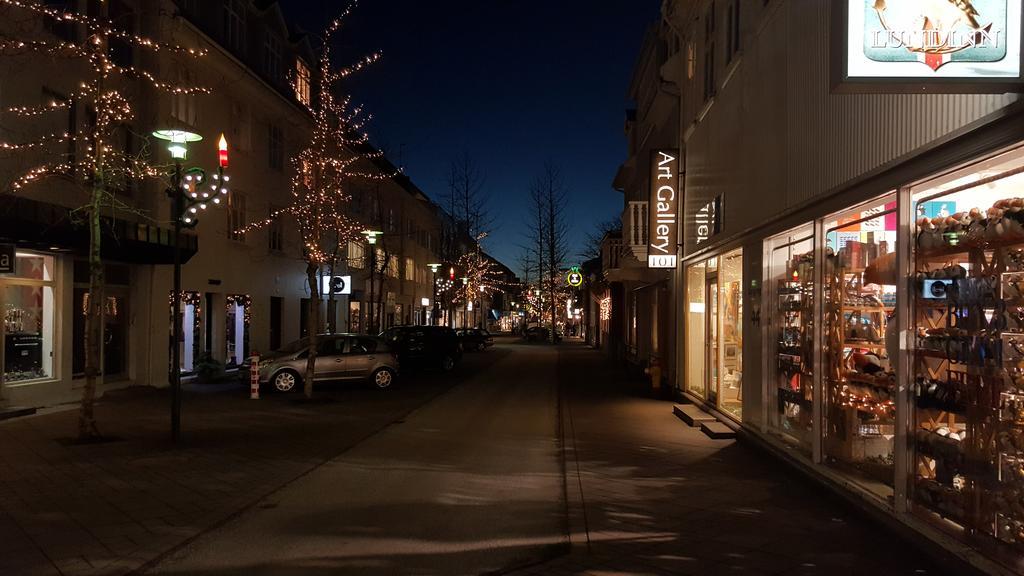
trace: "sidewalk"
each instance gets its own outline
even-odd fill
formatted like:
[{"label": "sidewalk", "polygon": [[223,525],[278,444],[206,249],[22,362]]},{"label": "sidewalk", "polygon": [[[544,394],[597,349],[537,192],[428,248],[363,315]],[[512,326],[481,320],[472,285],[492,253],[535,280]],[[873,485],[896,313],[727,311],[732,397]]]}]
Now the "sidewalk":
[{"label": "sidewalk", "polygon": [[298,403],[295,396],[270,395],[259,401],[247,400],[248,389],[236,388],[226,392],[208,392],[196,387],[185,394],[183,410],[183,441],[176,448],[169,443],[169,393],[147,388],[133,388],[109,394],[96,406],[100,431],[121,441],[95,445],[76,445],[64,443],[76,430],[77,412],[73,410],[0,422],[0,575],[115,575],[129,573],[246,508],[267,494],[296,479],[450,388],[459,379],[437,375],[383,393],[374,389],[318,385],[317,395],[326,403]]},{"label": "sidewalk", "polygon": [[598,576],[681,575],[712,576],[716,574],[866,576],[941,574],[906,543],[849,508],[845,503],[763,453],[735,441],[712,440],[673,417],[671,403],[626,394],[600,354],[577,345],[562,346],[559,370],[564,385],[562,413],[565,427],[572,550],[569,555],[515,573],[521,576],[534,575],[557,576],[584,574]]}]

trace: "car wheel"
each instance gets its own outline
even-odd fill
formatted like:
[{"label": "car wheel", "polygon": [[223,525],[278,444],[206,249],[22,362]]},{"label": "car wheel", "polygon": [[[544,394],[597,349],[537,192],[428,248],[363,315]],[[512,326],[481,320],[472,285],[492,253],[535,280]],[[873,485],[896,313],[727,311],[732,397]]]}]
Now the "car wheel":
[{"label": "car wheel", "polygon": [[387,368],[380,368],[372,374],[371,379],[375,386],[381,390],[389,388],[394,384],[395,376],[393,371]]},{"label": "car wheel", "polygon": [[272,380],[273,387],[276,392],[287,393],[294,391],[299,382],[298,374],[290,370],[285,370],[276,374]]},{"label": "car wheel", "polygon": [[455,365],[455,360],[451,355],[447,355],[442,358],[440,366],[443,371],[448,372],[454,369]]}]

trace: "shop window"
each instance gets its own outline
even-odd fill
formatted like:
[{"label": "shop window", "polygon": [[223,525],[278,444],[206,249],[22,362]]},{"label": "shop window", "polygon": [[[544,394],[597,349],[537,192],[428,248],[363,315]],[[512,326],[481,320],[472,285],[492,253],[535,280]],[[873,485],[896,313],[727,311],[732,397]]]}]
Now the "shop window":
[{"label": "shop window", "polygon": [[687,391],[703,399],[725,413],[738,419],[742,417],[742,313],[742,251],[737,250],[691,266],[687,269],[687,372],[686,383]]},{"label": "shop window", "polygon": [[768,241],[771,253],[769,287],[771,308],[770,341],[775,348],[770,373],[774,373],[774,380],[770,380],[768,399],[771,405],[769,423],[776,432],[794,441],[809,455],[812,444],[813,422],[813,374],[815,314],[814,307],[814,252],[813,229],[809,226]]},{"label": "shop window", "polygon": [[960,535],[973,535],[972,543],[998,558],[1017,563],[1024,548],[1024,509],[1020,498],[1024,490],[1024,224],[1024,154],[1016,150],[912,188],[911,193],[916,216],[910,325],[916,336],[911,363],[913,394],[913,434],[909,439],[915,453],[910,468],[915,511]]},{"label": "shop window", "polygon": [[891,496],[894,479],[895,396],[897,336],[894,319],[896,300],[896,255],[897,225],[895,195],[885,198],[826,219],[826,251],[824,277],[823,365],[824,407],[824,455],[830,464],[854,476],[861,485],[881,497]]},{"label": "shop window", "polygon": [[743,283],[742,270],[742,251],[735,251],[721,256],[721,263],[719,273],[719,322],[716,346],[719,350],[716,371],[718,383],[717,392],[718,408],[739,420],[742,415],[742,351],[743,345],[742,322]]},{"label": "shop window", "polygon": [[[104,309],[103,322],[103,339],[101,343],[101,371],[108,379],[127,374],[127,348],[128,338],[127,307],[127,297],[122,295],[107,295]],[[72,372],[75,377],[84,376],[86,361],[85,339],[86,333],[86,319],[89,303],[89,291],[84,288],[75,288],[74,293],[75,312],[73,326]]]},{"label": "shop window", "polygon": [[0,281],[0,302],[3,312],[3,382],[8,385],[25,383],[54,378],[53,365],[54,338],[55,290],[53,273],[55,262],[54,257],[24,252],[16,252],[15,274]]},{"label": "shop window", "polygon": [[248,295],[227,295],[226,300],[226,313],[225,336],[226,345],[225,364],[229,366],[237,366],[242,364],[248,353],[249,327],[251,319],[252,302]]},{"label": "shop window", "polygon": [[296,97],[302,104],[311,105],[311,79],[309,67],[301,60],[297,59],[295,64],[294,79],[294,86]]},{"label": "shop window", "polygon": [[356,301],[349,301],[348,331],[352,333],[357,333],[361,332],[361,303]]},{"label": "shop window", "polygon": [[[182,327],[180,340],[176,344],[179,348],[179,370],[183,373],[191,373],[195,368],[195,364],[200,352],[203,334],[202,329],[202,296],[199,292],[183,291],[181,297],[179,317],[177,321]],[[171,311],[171,321],[173,327],[173,291],[168,294],[169,302],[169,311]]]}]

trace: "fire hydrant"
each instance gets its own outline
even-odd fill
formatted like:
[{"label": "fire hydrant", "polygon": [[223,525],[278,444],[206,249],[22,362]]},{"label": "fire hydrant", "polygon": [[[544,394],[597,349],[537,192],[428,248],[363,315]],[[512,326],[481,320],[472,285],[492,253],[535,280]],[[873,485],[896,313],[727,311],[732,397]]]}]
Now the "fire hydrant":
[{"label": "fire hydrant", "polygon": [[661,385],[662,369],[660,365],[660,360],[657,358],[651,358],[649,365],[645,370],[645,374],[650,377],[652,391],[656,392],[660,390]]}]

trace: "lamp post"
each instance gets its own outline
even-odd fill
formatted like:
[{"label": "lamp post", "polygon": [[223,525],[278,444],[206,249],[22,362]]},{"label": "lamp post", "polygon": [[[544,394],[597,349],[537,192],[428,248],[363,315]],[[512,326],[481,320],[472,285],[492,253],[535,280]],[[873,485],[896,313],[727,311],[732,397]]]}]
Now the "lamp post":
[{"label": "lamp post", "polygon": [[437,296],[437,280],[436,276],[442,264],[438,263],[432,263],[427,265],[430,269],[432,273],[432,315],[430,324],[437,326],[437,311],[438,307]]},{"label": "lamp post", "polygon": [[182,162],[187,158],[187,144],[203,140],[201,135],[181,130],[158,130],[152,133],[155,138],[169,142],[168,149],[174,162],[171,187],[166,192],[172,200],[172,214],[174,222],[174,256],[172,306],[173,327],[172,362],[168,377],[172,398],[171,413],[171,440],[176,443],[180,439],[181,417],[181,390],[180,343],[182,339],[181,304],[181,232],[183,228],[194,228],[198,223],[198,211],[207,209],[209,203],[221,204],[221,197],[228,194],[227,183],[231,178],[223,173],[228,164],[227,143],[222,133],[218,145],[218,168],[208,191],[204,189],[205,171],[200,168],[190,168],[183,171]]},{"label": "lamp post", "polygon": [[368,247],[371,253],[370,258],[370,298],[368,310],[367,331],[369,334],[373,334],[374,326],[373,322],[374,316],[374,294],[375,288],[374,283],[374,279],[376,263],[376,246],[378,237],[382,235],[381,231],[368,229],[361,232],[367,238]]},{"label": "lamp post", "polygon": [[468,312],[472,310],[469,303],[470,297],[469,291],[466,287],[469,281],[468,277],[462,277],[461,280],[463,285],[464,303],[463,328],[467,327],[468,321]]}]

